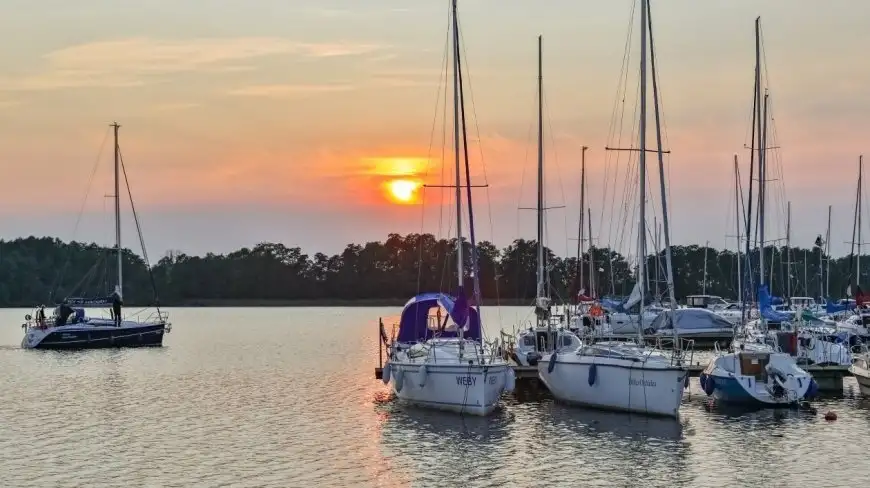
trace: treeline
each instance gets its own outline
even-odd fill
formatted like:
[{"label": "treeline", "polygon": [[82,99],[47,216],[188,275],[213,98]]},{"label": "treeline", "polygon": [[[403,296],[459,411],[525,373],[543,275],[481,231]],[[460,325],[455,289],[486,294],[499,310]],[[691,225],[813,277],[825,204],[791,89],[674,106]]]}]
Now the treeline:
[{"label": "treeline", "polygon": [[[455,242],[427,234],[389,235],[386,241],[347,245],[339,255],[306,254],[299,248],[276,243],[263,243],[222,255],[191,256],[183,253],[169,253],[152,266],[151,275],[142,257],[128,249],[123,252],[124,298],[128,304],[150,304],[156,287],[162,305],[185,305],[402,302],[420,291],[454,290],[457,279]],[[31,237],[0,242],[0,306],[31,306],[41,303],[52,304],[67,296],[100,296],[112,291],[118,273],[114,251],[94,244],[66,243],[56,239]],[[488,241],[477,244],[481,293],[485,300],[530,301],[536,293],[537,242],[519,239],[501,250]],[[735,252],[706,248],[706,280],[704,246],[673,246],[672,250],[675,292],[678,299],[701,292],[736,299],[738,294],[738,264]],[[809,249],[767,247],[765,257],[766,279],[775,295],[805,295],[818,297],[829,276],[819,273],[821,248],[815,246]],[[599,295],[627,295],[635,284],[636,272],[622,255],[607,248],[593,249],[595,289]],[[588,288],[589,276],[588,254],[583,257],[584,286],[579,283],[576,257],[561,258],[546,250],[551,295],[564,299],[575,295],[580,288]],[[830,261],[830,295],[841,297],[850,279],[851,259],[839,258]],[[665,296],[664,257],[648,256],[649,289]],[[471,259],[471,245],[465,242],[465,259]],[[828,255],[821,255],[823,267],[827,266]],[[751,259],[757,269],[757,249]],[[471,287],[471,277],[465,276],[466,286]]]}]

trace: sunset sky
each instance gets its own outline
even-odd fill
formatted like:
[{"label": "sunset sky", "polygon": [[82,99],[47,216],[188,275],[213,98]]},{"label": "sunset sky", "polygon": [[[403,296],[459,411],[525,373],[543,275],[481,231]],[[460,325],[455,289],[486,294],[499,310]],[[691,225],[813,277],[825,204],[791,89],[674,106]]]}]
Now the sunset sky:
[{"label": "sunset sky", "polygon": [[[110,144],[100,150],[113,119],[121,124],[121,145],[151,255],[156,259],[171,248],[190,253],[225,252],[264,241],[281,241],[309,252],[338,253],[346,243],[384,239],[389,232],[438,232],[439,189],[424,190],[428,210],[422,219],[419,183],[440,184],[442,150],[439,94],[448,10],[448,0],[260,0],[118,1],[76,0],[3,0],[0,38],[0,239],[36,234],[110,243]],[[828,204],[833,206],[833,254],[847,252],[859,154],[870,156],[870,65],[868,61],[870,2],[799,0],[653,0],[653,15],[668,145],[673,242],[733,247],[733,154],[739,153],[745,184],[749,161],[746,150],[754,61],[753,21],[761,14],[770,87],[784,176],[780,181],[792,203],[793,243],[807,247],[825,229]],[[516,209],[534,205],[534,153],[536,36],[543,34],[547,119],[548,203],[567,208],[550,212],[548,239],[557,253],[573,246],[579,203],[580,148],[587,144],[588,185],[595,237],[607,245],[607,215],[614,204],[603,200],[605,152],[631,10],[632,0],[459,0],[475,117],[471,127],[474,183],[489,182],[489,190],[475,190],[479,237],[503,246],[517,237],[535,238],[534,214]],[[771,234],[785,227],[782,212],[770,210]],[[132,220],[125,217],[126,244],[135,249]],[[87,199],[88,180],[98,156],[100,163]],[[85,217],[73,232],[84,200]],[[387,195],[391,188],[413,204]]]}]

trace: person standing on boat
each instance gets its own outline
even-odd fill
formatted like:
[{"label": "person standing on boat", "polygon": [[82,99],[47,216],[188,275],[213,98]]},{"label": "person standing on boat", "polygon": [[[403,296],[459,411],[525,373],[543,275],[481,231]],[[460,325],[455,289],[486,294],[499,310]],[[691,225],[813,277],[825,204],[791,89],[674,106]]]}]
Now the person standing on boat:
[{"label": "person standing on boat", "polygon": [[121,327],[121,309],[123,304],[121,296],[120,291],[116,288],[112,295],[111,299],[112,309],[112,313],[114,321],[116,327]]},{"label": "person standing on boat", "polygon": [[55,326],[58,327],[66,325],[69,318],[74,312],[74,310],[68,304],[67,300],[65,300],[57,307],[57,315],[55,323]]},{"label": "person standing on boat", "polygon": [[40,328],[45,328],[46,326],[45,305],[40,305],[37,311],[36,316],[36,322]]}]

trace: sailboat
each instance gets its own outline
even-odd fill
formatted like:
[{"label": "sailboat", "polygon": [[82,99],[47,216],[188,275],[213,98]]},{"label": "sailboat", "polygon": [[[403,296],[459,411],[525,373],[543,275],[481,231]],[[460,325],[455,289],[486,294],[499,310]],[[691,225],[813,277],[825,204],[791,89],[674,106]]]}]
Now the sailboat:
[{"label": "sailboat", "polygon": [[546,271],[544,233],[545,224],[544,219],[545,208],[544,185],[543,107],[542,37],[538,36],[538,143],[537,180],[537,203],[535,208],[537,219],[537,284],[534,308],[536,319],[535,325],[520,331],[515,335],[513,347],[509,347],[509,354],[514,361],[523,366],[535,366],[543,353],[555,349],[566,350],[575,350],[581,346],[580,339],[565,326],[564,317],[553,315],[548,276]]},{"label": "sailboat", "polygon": [[[464,161],[466,179],[462,181],[463,162],[460,155],[466,147],[463,88],[460,55],[460,39],[456,0],[452,0],[451,9],[453,53],[455,182],[456,256],[458,286],[455,297],[441,292],[419,294],[408,301],[403,308],[398,325],[398,334],[387,345],[389,357],[384,366],[382,378],[385,384],[390,384],[395,395],[402,402],[419,406],[475,415],[488,415],[494,411],[503,392],[513,390],[515,379],[513,370],[495,348],[484,347],[480,309],[480,291],[475,248],[474,223],[471,202],[471,185],[467,156]],[[470,273],[474,282],[474,307],[469,303],[464,286],[465,262],[463,257],[462,188],[467,188],[470,245],[472,249]],[[387,343],[386,333],[381,323],[381,339]]]},{"label": "sailboat", "polygon": [[[773,310],[771,297],[765,284],[764,252],[766,168],[766,150],[767,93],[762,94],[762,86],[760,54],[760,17],[755,20],[756,60],[753,102],[751,168],[756,161],[754,151],[757,150],[759,191],[758,196],[758,240],[760,244],[758,298],[760,332],[745,327],[743,336],[732,341],[732,350],[714,357],[699,377],[700,384],[705,393],[720,402],[759,406],[781,406],[792,405],[806,398],[813,397],[819,389],[811,376],[797,365],[798,338],[795,332],[781,332],[778,337],[783,339],[781,348],[767,340],[767,320],[778,324],[790,320],[791,316]],[[745,236],[746,240],[747,277],[751,277],[749,262],[750,257],[752,201],[752,181],[754,176],[751,171]],[[746,279],[742,284],[745,290],[752,290],[752,279]],[[744,310],[748,300],[744,297]]]},{"label": "sailboat", "polygon": [[[40,306],[34,315],[27,314],[22,328],[26,331],[20,347],[27,349],[86,349],[116,347],[162,346],[164,334],[172,329],[166,313],[157,308],[142,319],[135,317],[122,317],[121,307],[123,296],[123,271],[122,267],[123,253],[121,242],[120,180],[122,164],[118,135],[120,126],[115,122],[112,126],[114,137],[114,192],[115,242],[117,277],[113,293],[107,296],[86,298],[80,297],[64,298],[49,318],[45,316],[44,307]],[[112,317],[90,316],[85,311],[90,308],[112,309]],[[132,198],[124,169],[124,176],[132,207]],[[140,237],[147,266],[147,256],[140,230]],[[133,214],[138,228],[138,218],[133,207]]]},{"label": "sailboat", "polygon": [[[605,409],[674,417],[678,417],[683,391],[688,384],[688,372],[683,363],[685,353],[689,348],[678,347],[670,355],[657,348],[645,346],[643,337],[640,333],[637,343],[606,341],[585,345],[576,351],[564,352],[557,350],[545,355],[538,364],[539,377],[556,399],[564,402]],[[646,241],[646,155],[647,41],[653,37],[648,33],[648,0],[641,0],[640,111],[639,140],[639,216],[638,255],[640,259],[638,270],[637,303],[644,304]],[[667,276],[671,297],[671,307],[675,307],[666,200],[663,198]],[[653,75],[653,91],[657,102],[657,88],[655,80],[655,56],[651,55]],[[666,195],[663,178],[661,178],[662,197]],[[658,151],[661,158],[661,138],[659,132]],[[665,172],[660,158],[660,176]],[[658,122],[658,106],[656,102],[656,116]]]}]

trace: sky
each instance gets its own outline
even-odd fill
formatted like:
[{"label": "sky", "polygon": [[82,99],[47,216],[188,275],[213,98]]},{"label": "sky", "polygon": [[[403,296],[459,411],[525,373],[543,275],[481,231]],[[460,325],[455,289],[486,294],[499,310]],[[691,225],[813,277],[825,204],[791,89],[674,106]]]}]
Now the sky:
[{"label": "sky", "polygon": [[[347,243],[385,239],[389,233],[429,232],[451,237],[451,201],[440,186],[452,170],[449,121],[444,145],[443,73],[448,9],[447,0],[262,0],[116,1],[93,0],[0,0],[0,239],[33,235],[112,243],[110,122],[120,122],[120,145],[150,255],[155,260],[171,249],[191,254],[223,253],[264,241],[279,241],[310,253],[339,253]],[[652,10],[665,136],[672,243],[735,247],[733,156],[738,154],[744,187],[748,181],[748,141],[754,62],[754,18],[761,15],[778,165],[769,191],[768,240],[785,237],[785,201],[791,201],[791,238],[794,245],[810,246],[817,234],[825,232],[828,206],[832,205],[832,251],[836,256],[848,252],[859,153],[870,155],[866,134],[870,121],[870,65],[864,61],[870,41],[870,3],[858,0],[820,3],[814,0],[652,0]],[[587,193],[596,244],[629,246],[618,209],[626,165],[604,147],[618,143],[610,134],[626,42],[633,0],[459,0],[473,185],[489,185],[474,189],[476,236],[504,246],[517,237],[535,238],[535,213],[517,209],[535,205],[536,36],[543,35],[546,189],[548,211],[547,242],[559,254],[575,252],[578,216],[581,148],[586,145]],[[630,135],[634,118],[638,35],[635,27],[623,129]],[[124,204],[124,245],[138,250],[128,202]],[[651,201],[658,199],[658,179],[650,180]],[[648,146],[656,140],[650,119]],[[654,154],[648,171],[658,173]],[[637,144],[624,136],[621,145]]]}]

